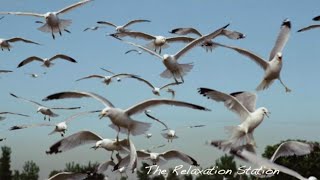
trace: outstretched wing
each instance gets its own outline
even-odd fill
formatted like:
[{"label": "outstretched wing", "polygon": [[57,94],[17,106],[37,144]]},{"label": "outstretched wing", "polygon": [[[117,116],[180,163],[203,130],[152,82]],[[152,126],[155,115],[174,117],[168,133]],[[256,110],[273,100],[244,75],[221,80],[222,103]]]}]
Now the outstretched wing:
[{"label": "outstretched wing", "polygon": [[89,176],[85,173],[69,172],[61,172],[59,173],[58,173],[49,178],[48,180],[83,180],[87,178]]},{"label": "outstretched wing", "polygon": [[200,37],[203,35],[199,32],[199,31],[194,28],[176,28],[170,31],[169,32],[169,33],[181,35],[194,34]]},{"label": "outstretched wing", "polygon": [[289,38],[290,34],[291,26],[291,22],[287,19],[285,19],[282,24],[281,27],[281,29],[274,46],[270,54],[269,59],[270,60],[272,60],[278,52],[282,52],[283,49]]},{"label": "outstretched wing", "polygon": [[57,14],[61,14],[66,13],[72,10],[85,4],[94,0],[84,0],[82,1],[81,1],[77,3],[73,4],[58,11]]},{"label": "outstretched wing", "polygon": [[30,102],[38,106],[44,106],[39,103],[31,100],[26,99],[22,97],[20,97],[12,93],[10,93],[10,95],[18,99],[21,99],[25,101]]},{"label": "outstretched wing", "polygon": [[29,12],[0,12],[0,14],[11,15],[17,15],[30,16],[39,17],[43,17],[46,15],[37,13]]},{"label": "outstretched wing", "polygon": [[19,68],[31,62],[35,61],[44,62],[44,60],[43,59],[36,56],[33,56],[29,57],[26,59],[20,62],[18,66],[16,67]]},{"label": "outstretched wing", "polygon": [[195,159],[188,155],[179,151],[174,150],[170,150],[170,151],[165,152],[161,154],[159,154],[167,160],[174,159],[179,159],[185,162],[186,163],[187,163],[194,166],[199,166],[199,165]]},{"label": "outstretched wing", "polygon": [[309,143],[307,143],[296,141],[288,141],[279,145],[279,146],[277,149],[274,153],[270,160],[272,161],[276,161],[279,157],[286,156],[290,156],[295,155],[300,156],[304,155],[309,154],[313,151],[313,145]]},{"label": "outstretched wing", "polygon": [[49,59],[49,61],[52,61],[59,58],[70,62],[77,63],[77,61],[71,57],[63,54],[58,54],[54,56]]},{"label": "outstretched wing", "polygon": [[101,79],[105,77],[101,75],[90,75],[85,77],[75,80],[78,81],[91,78],[100,78]]},{"label": "outstretched wing", "polygon": [[320,28],[320,24],[313,24],[315,25],[311,25],[301,29],[296,32],[301,32],[313,29],[318,28]]},{"label": "outstretched wing", "polygon": [[138,20],[133,20],[122,26],[125,28],[128,26],[129,26],[135,23],[146,22],[152,22],[150,20],[136,19]]},{"label": "outstretched wing", "polygon": [[7,39],[8,42],[16,42],[21,41],[26,43],[30,43],[40,45],[39,43],[26,39],[18,37],[13,37],[15,38]]}]

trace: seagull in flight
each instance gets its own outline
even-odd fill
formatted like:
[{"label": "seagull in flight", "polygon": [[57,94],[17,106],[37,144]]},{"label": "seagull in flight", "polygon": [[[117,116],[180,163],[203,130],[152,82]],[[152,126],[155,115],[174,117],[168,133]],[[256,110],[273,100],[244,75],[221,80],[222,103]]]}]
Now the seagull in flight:
[{"label": "seagull in flight", "polygon": [[101,148],[112,152],[111,155],[111,161],[113,161],[113,157],[112,156],[115,150],[116,151],[122,153],[128,153],[129,148],[129,143],[127,139],[120,140],[118,141],[110,139],[104,138],[90,131],[80,131],[78,132],[73,134],[58,141],[51,146],[50,147],[48,151],[45,152],[48,154],[55,154],[65,152],[75,148],[82,145],[90,144],[95,143],[95,145],[91,147],[92,149],[96,150]]},{"label": "seagull in flight", "polygon": [[[313,29],[320,28],[320,24],[312,24],[312,25],[305,27],[297,31],[298,32],[302,32]],[[320,21],[320,16],[317,16],[312,19],[315,21]]]},{"label": "seagull in flight", "polygon": [[26,39],[19,37],[12,37],[14,38],[6,39],[1,39],[0,37],[0,47],[2,51],[5,49],[7,49],[9,52],[11,47],[12,47],[10,43],[13,43],[21,41],[21,42],[33,44],[40,45],[39,43]]},{"label": "seagull in flight", "polygon": [[47,180],[83,180],[87,178],[88,176],[89,175],[85,173],[71,172],[60,172],[48,178]]},{"label": "seagull in flight", "polygon": [[221,145],[223,149],[227,149],[231,147],[235,147],[241,145],[245,142],[245,144],[251,144],[256,146],[253,135],[254,130],[261,124],[265,116],[269,117],[270,112],[264,107],[259,107],[261,108],[256,109],[256,98],[257,98],[256,94],[249,92],[236,92],[229,94],[224,93],[216,90],[205,88],[199,88],[199,93],[203,96],[218,102],[223,102],[226,107],[233,112],[237,114],[240,118],[241,124],[237,126],[227,127],[225,128],[230,131],[230,136],[229,140],[223,141]]},{"label": "seagull in flight", "polygon": [[131,134],[134,136],[144,134],[147,132],[151,125],[152,124],[134,120],[131,116],[138,114],[149,108],[162,105],[169,105],[178,106],[200,110],[205,111],[209,111],[207,108],[197,105],[181,101],[172,100],[166,99],[152,99],[146,100],[135,105],[127,109],[116,108],[110,101],[103,97],[97,94],[91,92],[71,91],[64,91],[66,92],[61,92],[50,95],[43,99],[43,101],[70,98],[79,98],[88,97],[93,98],[102,103],[106,107],[100,111],[100,120],[104,117],[109,117],[112,123],[110,126],[111,128],[116,130],[117,134],[116,139],[118,139],[119,133],[127,133],[129,140],[129,135]]},{"label": "seagull in flight", "polygon": [[28,57],[28,58],[20,62],[18,66],[16,67],[19,68],[25,65],[34,61],[42,62],[43,63],[42,66],[45,67],[49,68],[50,67],[55,64],[51,62],[57,59],[60,59],[74,63],[77,63],[77,61],[71,57],[68,56],[63,54],[58,54],[50,58],[42,58],[35,56]]},{"label": "seagull in flight", "polygon": [[180,78],[182,82],[184,82],[183,77],[185,75],[193,68],[193,63],[183,64],[178,63],[179,58],[184,55],[199,44],[203,42],[208,39],[212,39],[216,37],[220,34],[221,34],[222,30],[229,26],[229,24],[225,26],[207,35],[201,37],[192,41],[174,55],[164,54],[163,56],[143,46],[133,43],[125,41],[115,36],[112,36],[115,38],[126,43],[134,46],[142,50],[147,52],[152,55],[158,57],[162,62],[166,68],[166,69],[160,76],[164,78],[171,78],[173,77],[176,82],[179,82],[177,78]]},{"label": "seagull in flight", "polygon": [[287,19],[285,19],[282,24],[281,27],[280,32],[278,36],[275,44],[269,56],[269,61],[268,61],[253,53],[248,50],[236,47],[224,45],[217,43],[215,43],[216,45],[230,49],[234,50],[242,55],[243,55],[254,61],[257,64],[265,71],[265,74],[262,81],[258,87],[255,89],[258,91],[267,89],[274,81],[274,80],[278,79],[280,82],[284,87],[286,92],[291,92],[291,91],[283,82],[280,77],[280,73],[282,68],[282,51],[285,45],[289,38],[291,29],[291,22]]},{"label": "seagull in flight", "polygon": [[63,121],[56,124],[46,123],[37,124],[23,125],[17,125],[13,126],[9,129],[10,131],[15,130],[23,129],[33,127],[40,127],[49,126],[53,126],[56,128],[48,135],[51,135],[57,132],[61,134],[62,138],[64,136],[66,129],[67,131],[68,126],[67,126],[71,120],[73,120],[80,116],[93,113],[99,112],[101,111],[85,111],[87,112],[83,112],[77,113],[67,118]]},{"label": "seagull in flight", "polygon": [[82,107],[67,107],[69,108],[61,107],[52,107],[50,108],[43,105],[35,101],[29,100],[22,97],[20,97],[12,93],[10,93],[10,95],[18,99],[20,99],[27,102],[31,103],[38,107],[37,112],[37,113],[39,112],[44,115],[44,119],[45,121],[47,116],[48,116],[48,120],[50,121],[50,117],[55,117],[59,116],[59,115],[52,111],[55,110],[70,110],[79,109]]},{"label": "seagull in flight", "polygon": [[[191,27],[187,28],[176,28],[168,32],[173,34],[182,35],[193,34],[198,36],[199,37],[203,36],[197,29]],[[222,36],[226,36],[227,38],[235,40],[242,39],[246,37],[245,34],[235,31],[230,31],[232,30],[223,29],[220,35]],[[210,39],[207,40],[201,44],[201,46],[206,48],[206,51],[210,50],[211,52],[216,46],[212,40]]]},{"label": "seagull in flight", "polygon": [[126,28],[131,25],[136,23],[147,22],[151,22],[150,20],[136,19],[138,20],[134,20],[130,21],[124,25],[120,25],[118,26],[110,22],[104,21],[99,21],[96,23],[100,24],[107,25],[114,27],[117,32],[127,32],[130,30]]},{"label": "seagull in flight", "polygon": [[23,114],[11,112],[0,112],[0,116],[0,121],[1,121],[7,118],[3,116],[1,116],[2,115],[6,115],[7,114],[12,115],[16,115],[26,117],[30,117],[30,116]]},{"label": "seagull in flight", "polygon": [[45,23],[44,23],[40,21],[36,21],[37,23],[41,23],[45,24],[37,29],[41,31],[47,33],[51,32],[53,39],[55,39],[55,37],[54,33],[58,33],[62,36],[61,30],[65,30],[67,32],[71,32],[66,29],[72,22],[72,20],[61,19],[60,20],[59,15],[61,15],[77,8],[94,0],[84,0],[66,7],[60,10],[53,12],[48,12],[44,14],[29,12],[0,12],[0,14],[16,15],[29,16],[44,18],[45,19]]},{"label": "seagull in flight", "polygon": [[94,31],[95,31],[101,28],[106,28],[103,26],[91,26],[93,27],[89,27],[83,30],[83,32],[85,32],[89,30]]}]

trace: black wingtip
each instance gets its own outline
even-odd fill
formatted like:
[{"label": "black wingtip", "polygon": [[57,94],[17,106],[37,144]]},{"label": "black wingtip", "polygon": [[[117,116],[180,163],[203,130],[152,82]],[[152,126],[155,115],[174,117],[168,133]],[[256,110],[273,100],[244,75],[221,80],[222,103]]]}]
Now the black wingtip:
[{"label": "black wingtip", "polygon": [[314,21],[320,21],[320,16],[317,16],[312,19]]},{"label": "black wingtip", "polygon": [[16,98],[18,98],[18,96],[14,95],[16,94],[10,93],[10,95]]},{"label": "black wingtip", "polygon": [[289,28],[291,28],[291,23],[289,19],[288,18],[284,20],[281,26],[285,26]]},{"label": "black wingtip", "polygon": [[13,126],[9,128],[9,131],[15,130],[22,129],[22,127],[18,126]]},{"label": "black wingtip", "polygon": [[57,99],[59,99],[60,96],[64,94],[65,93],[55,93],[57,94],[53,94],[48,96],[41,100],[43,101],[47,101]]},{"label": "black wingtip", "polygon": [[174,29],[168,32],[174,34],[182,28],[177,28],[175,29]]},{"label": "black wingtip", "polygon": [[244,91],[240,91],[236,92],[230,93],[230,95],[235,97],[237,95],[244,93]]},{"label": "black wingtip", "polygon": [[207,88],[198,88],[198,93],[200,93],[202,95],[206,96],[206,93],[214,90]]}]

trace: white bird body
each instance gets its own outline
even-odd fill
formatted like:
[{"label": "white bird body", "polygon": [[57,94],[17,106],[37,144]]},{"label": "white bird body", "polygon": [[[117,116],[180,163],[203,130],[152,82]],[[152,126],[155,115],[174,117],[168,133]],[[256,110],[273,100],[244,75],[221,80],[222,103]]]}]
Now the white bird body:
[{"label": "white bird body", "polygon": [[8,41],[7,41],[4,39],[0,39],[0,44],[1,48],[6,49],[8,49],[9,50],[11,46]]},{"label": "white bird body", "polygon": [[55,117],[59,116],[59,115],[53,112],[50,108],[42,106],[39,106],[37,110],[37,112],[39,112],[44,115],[47,116],[51,117]]},{"label": "white bird body", "polygon": [[123,146],[120,145],[122,144],[117,143],[117,141],[116,140],[106,139],[107,138],[100,140],[96,142],[95,147],[96,148],[102,148],[108,151],[122,151],[124,150]]}]

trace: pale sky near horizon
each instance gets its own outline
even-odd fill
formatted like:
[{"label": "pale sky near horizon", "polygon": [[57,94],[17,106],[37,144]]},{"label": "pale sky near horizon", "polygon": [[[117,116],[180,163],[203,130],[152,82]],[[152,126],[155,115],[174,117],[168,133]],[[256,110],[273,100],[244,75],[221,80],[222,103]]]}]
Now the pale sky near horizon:
[{"label": "pale sky near horizon", "polygon": [[[273,46],[283,20],[289,18],[292,24],[291,36],[283,52],[283,68],[281,74],[282,79],[292,92],[286,93],[278,80],[269,89],[258,93],[257,107],[265,106],[273,113],[256,130],[254,135],[260,151],[268,144],[275,144],[287,139],[302,139],[312,141],[319,141],[319,90],[320,43],[319,39],[320,28],[301,33],[295,32],[300,28],[313,24],[312,18],[320,14],[319,2],[315,0],[305,2],[284,0],[280,1],[259,1],[249,0],[240,2],[228,1],[168,1],[111,1],[96,0],[61,16],[62,19],[72,19],[73,23],[68,28],[72,34],[64,32],[62,36],[56,35],[56,40],[52,39],[51,34],[37,30],[40,25],[33,22],[40,18],[8,15],[0,21],[0,38],[22,37],[41,43],[41,46],[15,42],[11,51],[0,51],[0,69],[12,70],[15,72],[0,75],[0,112],[10,111],[28,114],[31,118],[24,118],[8,115],[6,120],[1,122],[0,137],[7,137],[6,141],[0,142],[0,146],[8,146],[12,148],[12,169],[21,169],[25,161],[32,160],[40,166],[40,179],[46,178],[51,171],[63,169],[66,162],[74,161],[85,164],[89,161],[103,162],[110,158],[110,152],[89,149],[90,144],[58,155],[46,155],[45,151],[55,142],[61,138],[59,134],[46,135],[53,130],[49,127],[33,128],[11,132],[5,131],[12,125],[39,123],[45,122],[41,114],[37,114],[35,106],[11,97],[10,92],[23,97],[37,101],[49,106],[82,106],[82,110],[72,111],[56,111],[60,116],[51,120],[54,124],[77,112],[104,108],[100,103],[92,99],[75,99],[41,102],[43,98],[52,93],[69,90],[91,91],[107,97],[116,107],[125,108],[147,99],[155,97],[146,85],[131,79],[125,79],[120,83],[114,82],[107,87],[98,80],[86,80],[75,83],[76,79],[92,74],[105,74],[99,67],[107,68],[115,72],[126,72],[136,74],[149,80],[158,86],[171,82],[171,80],[161,78],[159,74],[164,70],[164,66],[157,58],[145,53],[140,55],[123,53],[133,47],[105,35],[114,32],[114,28],[107,26],[101,30],[84,32],[85,28],[96,25],[96,21],[103,20],[121,25],[133,19],[149,19],[150,23],[134,24],[130,29],[155,35],[172,36],[168,31],[178,27],[195,27],[205,35],[229,23],[228,29],[244,33],[247,38],[234,41],[223,37],[216,38],[217,42],[249,49],[262,57],[267,58]],[[223,127],[240,124],[239,118],[225,108],[223,104],[209,100],[198,94],[197,88],[206,87],[229,93],[237,91],[255,91],[263,76],[263,70],[252,61],[230,50],[219,48],[207,53],[201,48],[196,48],[180,59],[182,63],[194,62],[194,67],[185,78],[185,84],[174,88],[177,93],[176,99],[202,105],[212,110],[210,113],[176,107],[161,107],[153,108],[153,114],[164,121],[172,128],[177,128],[178,139],[169,144],[160,135],[161,125],[153,122],[150,131],[154,136],[149,140],[141,136],[132,138],[137,149],[145,149],[152,145],[168,144],[158,152],[173,148],[184,152],[197,159],[202,167],[207,167],[215,162],[223,153],[216,149],[204,145],[206,140],[228,138]],[[44,13],[48,11],[55,11],[78,1],[73,0],[45,1],[1,0],[0,11],[26,11]],[[99,120],[95,114],[78,118],[70,123],[66,136],[81,130],[87,129],[107,138],[115,138],[116,132],[108,126],[110,122],[107,118]],[[52,68],[46,69],[36,62],[17,69],[18,63],[29,56],[50,57],[57,53],[67,54],[77,60],[77,64],[57,60]],[[162,53],[174,53],[185,45],[179,43],[174,43]],[[191,129],[182,129],[183,125],[206,124],[205,128]],[[30,77],[24,73],[36,73],[40,74],[46,70],[47,74],[35,79]],[[134,119],[146,122],[151,121],[143,115],[137,115]],[[125,38],[130,41],[145,45],[148,41]],[[169,94],[162,92],[162,97],[170,98]],[[181,164],[178,160],[171,165]]]}]

